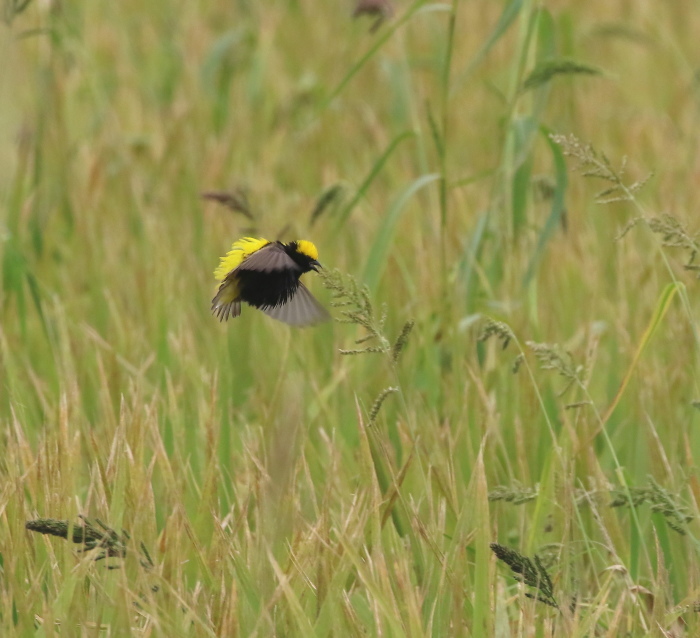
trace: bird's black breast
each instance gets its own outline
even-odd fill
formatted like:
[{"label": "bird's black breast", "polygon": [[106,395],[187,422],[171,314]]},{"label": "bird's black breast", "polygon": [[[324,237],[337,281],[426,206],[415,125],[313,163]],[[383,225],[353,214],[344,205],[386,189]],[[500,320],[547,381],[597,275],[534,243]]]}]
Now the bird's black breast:
[{"label": "bird's black breast", "polygon": [[291,269],[263,272],[252,270],[242,270],[237,274],[240,298],[252,306],[259,308],[264,307],[274,307],[286,303],[295,293],[299,284],[300,272]]}]

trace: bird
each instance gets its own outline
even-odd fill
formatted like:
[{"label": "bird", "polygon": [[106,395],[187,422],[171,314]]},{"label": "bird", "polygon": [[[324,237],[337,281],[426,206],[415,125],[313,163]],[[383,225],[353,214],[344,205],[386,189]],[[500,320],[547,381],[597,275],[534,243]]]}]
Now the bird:
[{"label": "bird", "polygon": [[329,312],[319,303],[300,279],[301,275],[312,270],[317,272],[321,265],[318,260],[318,250],[312,242],[307,240],[298,240],[287,243],[252,237],[244,237],[234,242],[229,252],[222,258],[214,273],[215,278],[221,282],[212,302],[211,311],[221,322],[240,316],[242,302],[259,309],[270,317],[293,326],[306,326],[330,320]]}]

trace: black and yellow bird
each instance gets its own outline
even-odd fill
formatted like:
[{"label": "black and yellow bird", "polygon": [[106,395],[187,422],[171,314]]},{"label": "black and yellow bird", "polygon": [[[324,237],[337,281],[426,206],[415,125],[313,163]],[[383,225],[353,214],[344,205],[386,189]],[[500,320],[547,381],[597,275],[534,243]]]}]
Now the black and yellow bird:
[{"label": "black and yellow bird", "polygon": [[245,302],[261,310],[270,317],[294,326],[313,325],[327,320],[331,317],[300,280],[301,275],[312,270],[316,271],[321,266],[318,260],[318,250],[312,242],[305,240],[292,241],[286,244],[278,241],[272,242],[262,238],[245,237],[234,242],[230,251],[222,258],[214,274],[220,283],[218,291],[212,301],[212,313],[222,321],[241,315],[241,303]]}]

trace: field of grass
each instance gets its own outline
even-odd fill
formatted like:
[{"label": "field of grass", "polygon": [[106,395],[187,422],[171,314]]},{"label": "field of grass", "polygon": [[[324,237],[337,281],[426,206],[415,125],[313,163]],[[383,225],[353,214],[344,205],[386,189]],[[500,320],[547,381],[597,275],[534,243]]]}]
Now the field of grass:
[{"label": "field of grass", "polygon": [[[700,8],[696,2],[396,1],[394,15],[372,31],[373,16],[352,17],[352,0],[117,1],[3,0],[0,50],[0,636],[695,636],[700,634],[700,476],[700,417],[697,183],[700,178]],[[221,325],[210,313],[214,268],[236,238],[312,239],[327,270],[304,280],[338,321],[308,329],[291,329],[246,306],[241,317]],[[228,193],[228,205],[201,197],[206,192]]]}]

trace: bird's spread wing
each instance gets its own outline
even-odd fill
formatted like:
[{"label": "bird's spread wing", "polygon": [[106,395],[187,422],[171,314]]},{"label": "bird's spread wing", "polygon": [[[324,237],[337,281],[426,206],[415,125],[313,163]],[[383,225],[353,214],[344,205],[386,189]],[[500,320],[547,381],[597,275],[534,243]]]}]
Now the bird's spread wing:
[{"label": "bird's spread wing", "polygon": [[316,324],[329,320],[330,316],[326,309],[318,302],[301,281],[295,293],[287,303],[275,307],[267,306],[260,308],[264,313],[275,319],[294,326],[303,326]]},{"label": "bird's spread wing", "polygon": [[258,250],[245,258],[235,271],[255,271],[264,273],[285,270],[289,270],[299,272],[301,269],[297,263],[287,254],[282,246],[276,243],[271,243]]}]

